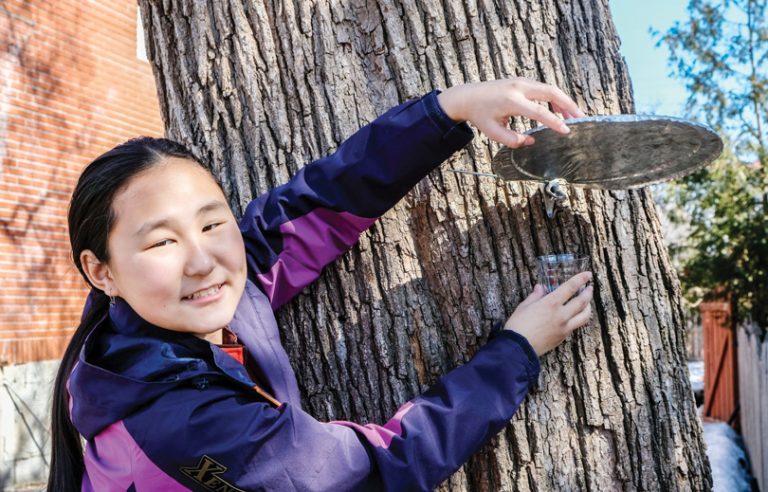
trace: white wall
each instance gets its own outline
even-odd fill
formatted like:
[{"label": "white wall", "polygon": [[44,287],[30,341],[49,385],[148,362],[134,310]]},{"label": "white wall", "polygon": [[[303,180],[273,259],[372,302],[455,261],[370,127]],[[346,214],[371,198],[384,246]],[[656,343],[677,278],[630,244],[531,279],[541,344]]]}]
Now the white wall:
[{"label": "white wall", "polygon": [[49,459],[51,391],[59,361],[46,361],[0,367],[0,489],[5,491],[21,489],[30,484],[44,484],[47,477]]},{"label": "white wall", "polygon": [[739,380],[740,417],[742,434],[749,456],[753,475],[756,479],[761,490],[768,492],[768,336],[761,343],[759,334],[762,330],[755,326],[746,325],[737,329],[737,341]]}]

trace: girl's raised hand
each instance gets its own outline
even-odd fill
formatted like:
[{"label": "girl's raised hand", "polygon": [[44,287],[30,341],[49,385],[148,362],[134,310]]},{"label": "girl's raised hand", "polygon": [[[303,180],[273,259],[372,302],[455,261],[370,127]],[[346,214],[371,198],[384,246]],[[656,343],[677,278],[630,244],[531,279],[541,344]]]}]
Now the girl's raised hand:
[{"label": "girl's raised hand", "polygon": [[565,119],[585,116],[573,100],[557,87],[524,78],[507,79],[459,85],[448,89],[438,95],[438,101],[447,115],[456,121],[469,121],[490,138],[508,147],[515,148],[534,143],[533,137],[520,134],[509,128],[509,118],[516,116],[522,116],[539,122],[559,133],[566,134],[570,131],[565,123],[554,113],[544,106],[534,101],[550,103],[555,112],[560,113]]}]

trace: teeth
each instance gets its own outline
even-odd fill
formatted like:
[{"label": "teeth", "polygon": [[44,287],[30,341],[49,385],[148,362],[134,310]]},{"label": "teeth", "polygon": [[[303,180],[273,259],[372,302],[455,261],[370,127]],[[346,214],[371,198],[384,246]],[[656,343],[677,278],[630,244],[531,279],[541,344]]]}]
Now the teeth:
[{"label": "teeth", "polygon": [[207,289],[193,293],[193,294],[184,298],[188,299],[193,300],[212,295],[218,292],[222,285],[217,285]]}]

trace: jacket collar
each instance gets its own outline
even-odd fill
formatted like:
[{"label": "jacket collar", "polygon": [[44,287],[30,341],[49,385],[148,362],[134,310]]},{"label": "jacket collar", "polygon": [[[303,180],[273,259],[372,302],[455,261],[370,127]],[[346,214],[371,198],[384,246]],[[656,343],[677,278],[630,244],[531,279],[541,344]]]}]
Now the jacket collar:
[{"label": "jacket collar", "polygon": [[68,388],[72,399],[70,408],[73,422],[84,437],[91,438],[106,427],[128,415],[181,384],[191,384],[211,378],[226,376],[248,386],[253,384],[242,365],[214,345],[192,334],[166,330],[153,325],[142,318],[123,300],[117,299],[107,315],[99,321],[88,336],[79,357],[79,361],[71,373]]}]

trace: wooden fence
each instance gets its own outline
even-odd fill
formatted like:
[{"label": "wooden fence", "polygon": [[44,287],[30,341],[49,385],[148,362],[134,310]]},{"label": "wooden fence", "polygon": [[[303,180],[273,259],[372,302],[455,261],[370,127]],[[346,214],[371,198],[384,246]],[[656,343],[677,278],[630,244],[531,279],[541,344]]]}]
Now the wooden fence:
[{"label": "wooden fence", "polygon": [[704,339],[702,325],[700,319],[697,318],[686,323],[686,343],[687,357],[689,361],[699,361],[704,359]]},{"label": "wooden fence", "polygon": [[731,319],[731,311],[730,302],[705,302],[699,306],[703,328],[705,372],[704,377],[704,417],[726,422],[738,429],[738,390],[735,342],[735,332]]},{"label": "wooden fence", "polygon": [[768,336],[761,341],[760,330],[752,325],[737,330],[738,372],[740,403],[740,416],[742,434],[749,456],[753,472],[761,491],[768,491]]}]

